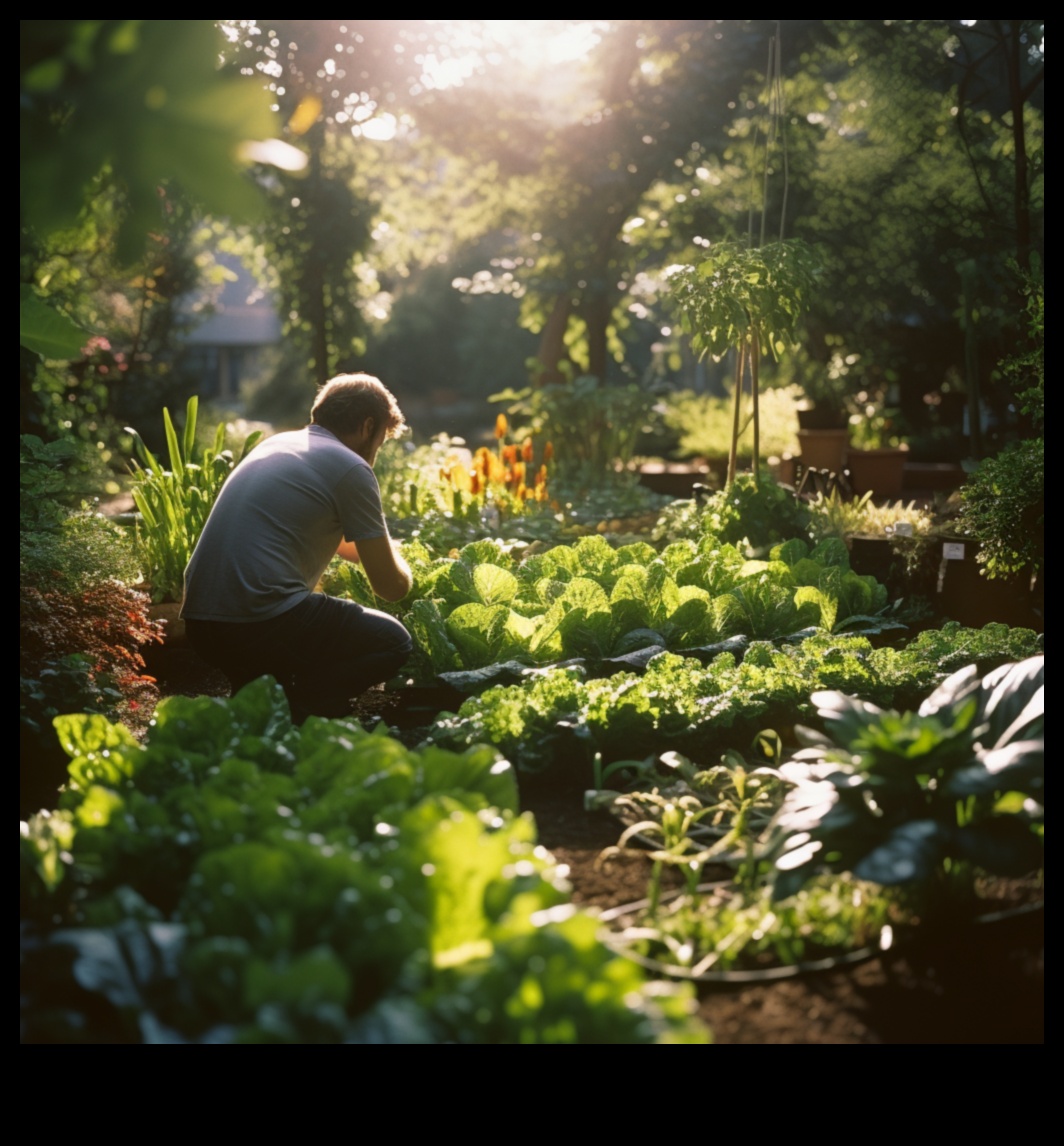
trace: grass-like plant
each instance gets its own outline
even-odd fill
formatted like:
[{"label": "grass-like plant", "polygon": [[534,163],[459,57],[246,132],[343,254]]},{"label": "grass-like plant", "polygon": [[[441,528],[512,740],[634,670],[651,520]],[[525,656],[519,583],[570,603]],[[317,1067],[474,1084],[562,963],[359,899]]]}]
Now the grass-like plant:
[{"label": "grass-like plant", "polygon": [[196,445],[198,399],[195,395],[188,400],[183,436],[179,437],[167,408],[163,412],[170,467],[166,470],[135,430],[129,428],[139,460],[130,461],[133,478],[132,495],[141,519],[136,528],[136,550],[150,586],[153,601],[180,600],[185,569],[225,479],[263,435],[256,430],[245,439],[237,457],[225,445],[226,424],[217,426],[212,445],[202,448]]},{"label": "grass-like plant", "polygon": [[812,536],[818,539],[831,536],[844,538],[856,534],[862,534],[890,536],[895,533],[899,524],[911,525],[913,536],[925,536],[931,532],[932,516],[913,501],[906,503],[900,500],[877,506],[870,491],[859,497],[845,498],[834,488],[828,497],[821,493],[808,506],[810,515],[809,530]]}]

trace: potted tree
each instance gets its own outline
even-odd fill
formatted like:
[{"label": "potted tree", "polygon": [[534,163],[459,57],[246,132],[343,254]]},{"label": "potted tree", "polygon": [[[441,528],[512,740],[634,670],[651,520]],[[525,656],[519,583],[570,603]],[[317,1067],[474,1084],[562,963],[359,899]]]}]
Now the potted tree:
[{"label": "potted tree", "polygon": [[727,242],[714,247],[710,256],[696,266],[679,266],[670,277],[670,295],[684,329],[691,337],[692,348],[700,357],[709,354],[718,362],[731,350],[735,357],[731,443],[726,486],[735,482],[746,378],[749,371],[748,398],[751,410],[749,422],[752,428],[751,457],[755,484],[759,481],[760,457],[759,368],[762,355],[770,352],[777,361],[786,348],[797,341],[797,327],[811,296],[818,263],[810,247],[802,241],[791,239],[769,243],[757,248]]}]

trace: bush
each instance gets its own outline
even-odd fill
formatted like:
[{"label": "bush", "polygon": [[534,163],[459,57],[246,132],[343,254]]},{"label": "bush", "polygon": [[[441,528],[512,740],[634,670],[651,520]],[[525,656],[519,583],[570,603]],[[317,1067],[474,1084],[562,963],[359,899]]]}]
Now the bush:
[{"label": "bush", "polygon": [[961,489],[963,505],[960,521],[961,530],[982,543],[978,558],[988,578],[1004,577],[1028,568],[1038,573],[1044,564],[1044,440],[1040,438],[1014,444],[995,457],[985,460]]}]

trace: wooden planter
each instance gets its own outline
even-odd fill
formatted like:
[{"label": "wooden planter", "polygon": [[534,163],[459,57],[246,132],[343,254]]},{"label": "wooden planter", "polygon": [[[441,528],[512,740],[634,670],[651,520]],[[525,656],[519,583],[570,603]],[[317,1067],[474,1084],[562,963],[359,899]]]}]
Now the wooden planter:
[{"label": "wooden planter", "polygon": [[904,485],[905,470],[908,448],[904,446],[870,449],[851,448],[848,453],[847,463],[851,474],[851,483],[855,494],[873,493],[877,497],[897,499],[901,495]]},{"label": "wooden planter", "polygon": [[696,484],[706,484],[711,469],[705,464],[661,463],[647,463],[639,467],[639,480],[640,484],[656,493],[678,498],[692,498]]},{"label": "wooden planter", "polygon": [[980,544],[970,538],[943,539],[938,581],[938,608],[943,615],[966,626],[976,628],[995,622],[1042,631],[1043,623],[1039,614],[1035,611],[1030,574],[1025,572],[1002,578],[990,579],[982,575],[980,566],[976,559]]}]

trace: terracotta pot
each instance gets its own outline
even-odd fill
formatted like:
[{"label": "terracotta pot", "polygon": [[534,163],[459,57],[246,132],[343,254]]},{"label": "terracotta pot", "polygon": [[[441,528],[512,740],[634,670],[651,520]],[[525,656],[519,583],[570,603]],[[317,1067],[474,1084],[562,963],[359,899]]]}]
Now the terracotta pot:
[{"label": "terracotta pot", "polygon": [[844,429],[827,429],[823,430],[798,430],[800,448],[803,468],[824,469],[834,473],[841,473],[844,467],[848,445],[848,431]]},{"label": "terracotta pot", "polygon": [[800,409],[796,411],[800,430],[846,429],[848,425],[848,416],[845,410],[839,410],[833,407],[815,406],[808,409]]},{"label": "terracotta pot", "polygon": [[902,492],[908,448],[903,446],[869,449],[851,448],[848,453],[847,463],[851,474],[851,482],[855,495],[870,492],[879,497],[888,498],[899,498]]}]

